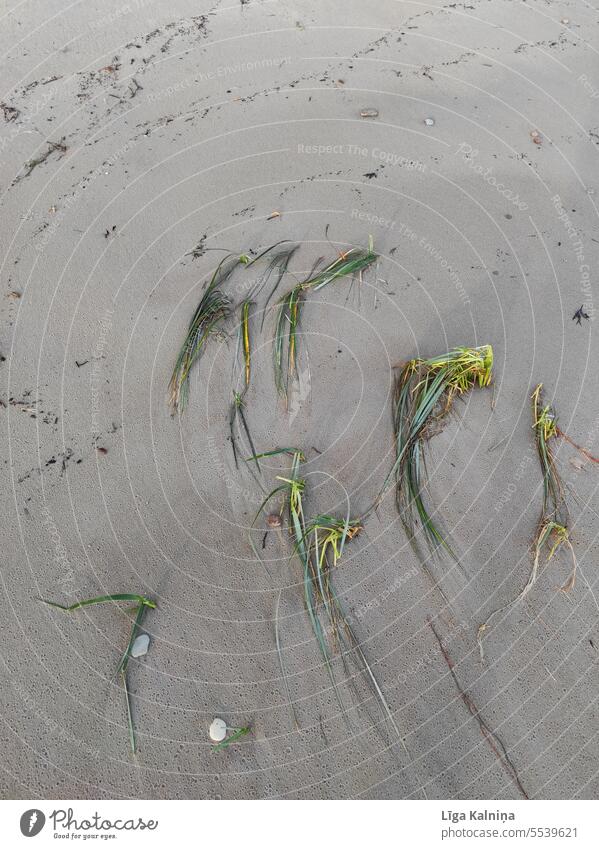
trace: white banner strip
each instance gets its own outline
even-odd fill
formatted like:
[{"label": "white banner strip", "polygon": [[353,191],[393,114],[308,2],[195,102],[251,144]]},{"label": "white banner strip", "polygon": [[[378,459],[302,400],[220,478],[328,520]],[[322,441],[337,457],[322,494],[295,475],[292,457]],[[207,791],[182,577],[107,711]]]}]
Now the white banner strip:
[{"label": "white banner strip", "polygon": [[398,847],[500,846],[514,848],[528,846],[596,849],[599,845],[598,803],[594,801],[458,801],[171,801],[131,800],[40,801],[0,801],[0,832],[3,846],[58,846],[67,841],[90,845],[118,841],[119,846],[152,846],[201,847],[205,845],[242,848],[256,845],[263,849],[283,849],[287,843],[304,845],[308,839],[315,848],[329,845],[343,849],[376,845]]}]

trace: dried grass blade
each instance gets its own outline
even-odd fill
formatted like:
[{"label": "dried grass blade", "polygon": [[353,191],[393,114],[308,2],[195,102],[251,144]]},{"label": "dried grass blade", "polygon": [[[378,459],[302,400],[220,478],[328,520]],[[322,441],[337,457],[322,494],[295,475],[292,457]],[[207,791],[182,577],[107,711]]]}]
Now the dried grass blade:
[{"label": "dried grass blade", "polygon": [[288,702],[296,730],[300,731],[300,726],[294,704],[292,700],[291,692],[289,682],[283,657],[280,634],[280,629],[279,610],[282,592],[283,591],[279,590],[275,611],[275,639],[278,656],[286,693]]},{"label": "dried grass blade", "polygon": [[137,750],[136,742],[136,738],[132,714],[132,709],[127,679],[127,673],[123,669],[122,678],[126,699],[128,730],[130,745],[132,753],[135,755]]}]

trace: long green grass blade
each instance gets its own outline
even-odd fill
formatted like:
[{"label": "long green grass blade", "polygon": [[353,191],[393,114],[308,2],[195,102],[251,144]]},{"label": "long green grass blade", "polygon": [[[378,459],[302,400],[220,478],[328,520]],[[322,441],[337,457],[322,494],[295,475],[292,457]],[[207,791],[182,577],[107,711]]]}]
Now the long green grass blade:
[{"label": "long green grass blade", "polygon": [[130,656],[130,652],[144,617],[147,610],[147,605],[140,604],[137,610],[137,614],[134,620],[128,644],[117,669],[117,674],[122,671],[126,671]]},{"label": "long green grass blade", "polygon": [[365,251],[361,249],[354,248],[341,255],[320,272],[303,284],[305,288],[311,288],[316,291],[338,278],[354,274],[363,270],[377,260],[378,256],[370,249]]},{"label": "long green grass blade", "polygon": [[212,751],[216,752],[221,750],[227,747],[249,733],[251,729],[249,726],[237,729],[230,736],[226,738],[216,745],[212,747]]},{"label": "long green grass blade", "polygon": [[342,254],[318,272],[314,267],[307,279],[296,285],[278,301],[273,344],[273,360],[275,384],[278,393],[286,399],[292,382],[298,378],[299,348],[299,329],[303,300],[309,290],[317,291],[337,279],[359,273],[378,259],[370,245],[368,250],[354,248]]},{"label": "long green grass blade", "polygon": [[157,608],[155,602],[141,595],[128,593],[119,593],[87,599],[77,602],[70,606],[66,606],[43,599],[39,600],[49,605],[70,612],[92,605],[125,601],[133,601],[137,603],[137,608],[128,643],[117,668],[117,675],[121,674],[126,700],[129,739],[132,753],[136,754],[136,739],[132,715],[131,700],[127,677],[128,666],[132,647],[147,610]]},{"label": "long green grass blade", "polygon": [[156,603],[147,598],[137,594],[121,593],[117,593],[79,601],[69,606],[65,606],[45,599],[38,599],[49,605],[63,610],[69,612],[91,605],[113,602],[124,601],[134,601],[144,606],[152,608],[156,608]]},{"label": "long green grass blade", "polygon": [[274,255],[263,277],[260,288],[265,284],[273,273],[276,272],[275,281],[264,303],[261,322],[261,330],[263,329],[265,318],[269,304],[278,289],[283,278],[287,272],[290,260],[297,249],[299,245],[295,245]]},{"label": "long green grass blade", "polygon": [[169,385],[169,403],[173,413],[182,412],[187,404],[189,395],[189,377],[191,369],[200,358],[209,339],[215,333],[230,314],[231,299],[219,289],[239,265],[247,265],[249,261],[246,255],[235,256],[230,254],[222,259],[213,274],[196,309],[189,325],[187,334],[177,357]]},{"label": "long green grass blade", "polygon": [[239,454],[235,429],[235,425],[238,418],[241,422],[242,427],[252,454],[249,459],[254,461],[258,472],[261,472],[259,461],[259,457],[256,453],[254,444],[244,411],[244,400],[243,395],[235,392],[234,397],[229,410],[229,426],[231,442],[236,468],[239,468]]},{"label": "long green grass blade", "polygon": [[133,722],[131,702],[127,679],[127,675],[125,670],[122,671],[122,679],[126,700],[127,715],[129,739],[132,753],[135,755],[137,750],[135,730]]}]

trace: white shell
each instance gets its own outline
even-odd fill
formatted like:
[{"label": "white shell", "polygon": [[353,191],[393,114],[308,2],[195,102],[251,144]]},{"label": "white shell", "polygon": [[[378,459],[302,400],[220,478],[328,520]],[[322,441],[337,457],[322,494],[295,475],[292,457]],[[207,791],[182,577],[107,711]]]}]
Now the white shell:
[{"label": "white shell", "polygon": [[130,655],[135,658],[140,657],[146,654],[148,650],[150,642],[150,637],[146,634],[140,634],[135,640],[130,651]]},{"label": "white shell", "polygon": [[215,718],[211,724],[209,730],[209,735],[211,739],[215,742],[220,742],[225,739],[227,732],[227,724],[223,719],[219,718]]}]

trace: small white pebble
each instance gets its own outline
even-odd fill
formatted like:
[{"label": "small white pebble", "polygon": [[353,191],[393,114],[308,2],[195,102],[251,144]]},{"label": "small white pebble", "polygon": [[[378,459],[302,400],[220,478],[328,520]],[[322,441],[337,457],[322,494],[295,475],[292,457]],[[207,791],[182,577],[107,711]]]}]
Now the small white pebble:
[{"label": "small white pebble", "polygon": [[561,21],[562,24],[566,25],[570,23],[569,19],[567,18],[562,18]]},{"label": "small white pebble", "polygon": [[209,730],[209,735],[212,741],[216,742],[220,742],[225,739],[227,732],[227,724],[222,718],[215,718],[211,724]]},{"label": "small white pebble", "polygon": [[432,117],[429,117],[425,118],[423,123],[427,126],[433,126],[435,125],[435,121]]},{"label": "small white pebble", "polygon": [[148,650],[150,642],[150,637],[146,634],[140,634],[135,640],[130,651],[130,655],[135,658],[140,657],[146,654]]}]

